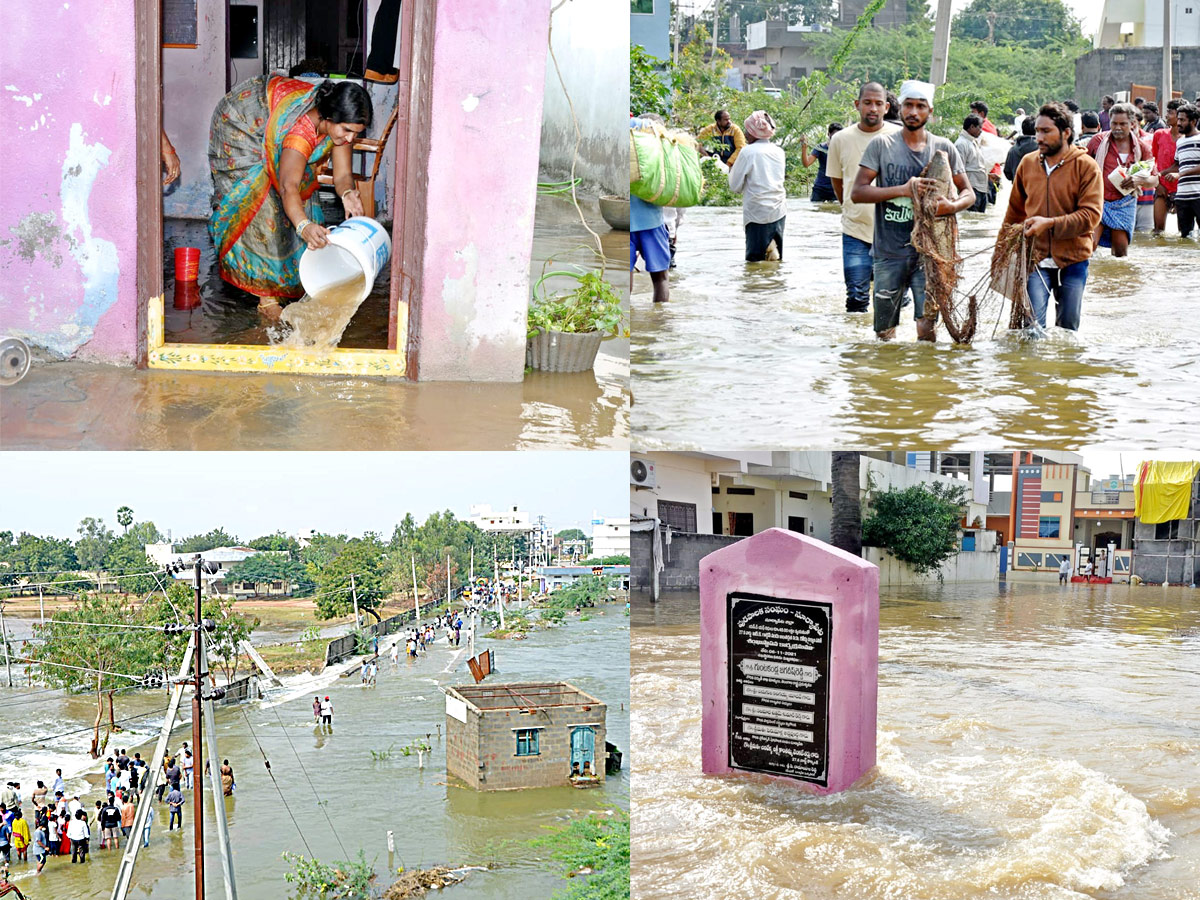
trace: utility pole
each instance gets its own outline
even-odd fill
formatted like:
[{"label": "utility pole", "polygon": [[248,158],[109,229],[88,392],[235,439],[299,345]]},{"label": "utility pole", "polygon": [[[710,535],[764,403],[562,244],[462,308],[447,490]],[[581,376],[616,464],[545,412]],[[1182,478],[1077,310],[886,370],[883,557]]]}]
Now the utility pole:
[{"label": "utility pole", "polygon": [[45,621],[44,609],[43,586],[40,582],[38,585],[39,595],[39,602],[40,622],[44,627]]},{"label": "utility pole", "polygon": [[938,6],[936,14],[934,40],[930,79],[935,87],[945,83],[948,59],[948,48],[950,37],[951,0],[938,0]]},{"label": "utility pole", "polygon": [[493,565],[494,563],[494,574],[493,581],[499,615],[499,626],[502,631],[505,627],[503,591],[502,591],[498,576],[498,563],[494,551]]},{"label": "utility pole", "polygon": [[194,690],[192,701],[192,728],[194,831],[193,841],[195,860],[195,900],[204,900],[204,895],[203,794],[202,786],[203,774],[201,742],[202,724],[201,693],[203,689],[201,661],[199,647],[202,637],[202,572],[203,562],[201,556],[197,555],[194,564],[194,621],[196,629],[196,650],[193,654]]},{"label": "utility pole", "polygon": [[678,66],[681,23],[681,14],[682,0],[675,0],[675,30],[673,48],[673,65]]},{"label": "utility pole", "polygon": [[447,580],[446,591],[446,597],[447,607],[449,607],[451,599],[451,586],[450,582],[451,578],[450,569],[450,554],[446,554],[446,576]]},{"label": "utility pole", "polygon": [[356,631],[360,626],[360,622],[354,574],[352,572],[350,576],[352,597],[354,610],[354,621]]},{"label": "utility pole", "polygon": [[3,612],[4,608],[4,603],[0,600],[0,639],[3,643],[7,676],[8,687],[12,689],[13,685],[11,671],[10,656],[7,633]]},{"label": "utility pole", "polygon": [[713,21],[712,50],[712,54],[714,59],[717,51],[719,24],[719,6],[720,0],[714,0]]},{"label": "utility pole", "polygon": [[1164,116],[1166,112],[1166,105],[1172,98],[1173,90],[1172,67],[1172,0],[1163,0],[1164,7],[1163,16],[1163,94],[1160,106]]},{"label": "utility pole", "polygon": [[414,621],[418,620],[420,616],[419,607],[419,600],[415,562],[415,554],[410,555],[412,570],[412,577],[414,592]]},{"label": "utility pole", "polygon": [[[207,756],[212,787],[219,854],[221,860],[226,900],[237,900],[236,890],[225,810],[225,802],[222,784],[219,774],[221,765],[217,746],[213,700],[224,695],[224,689],[216,689],[203,699],[203,724],[207,742]],[[202,622],[197,635],[197,654],[203,679],[208,677],[209,669],[205,645],[204,626]],[[200,755],[198,750],[194,760],[194,770],[200,768]]]}]

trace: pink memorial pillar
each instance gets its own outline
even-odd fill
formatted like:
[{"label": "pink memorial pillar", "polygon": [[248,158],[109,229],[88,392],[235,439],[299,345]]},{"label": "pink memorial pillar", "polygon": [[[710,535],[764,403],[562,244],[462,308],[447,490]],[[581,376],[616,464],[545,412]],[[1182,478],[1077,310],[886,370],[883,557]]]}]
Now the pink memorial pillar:
[{"label": "pink memorial pillar", "polygon": [[702,718],[702,764],[705,774],[754,772],[787,778],[818,794],[842,792],[875,765],[879,611],[877,566],[822,542],[784,529],[774,528],[709,554],[700,562]]}]

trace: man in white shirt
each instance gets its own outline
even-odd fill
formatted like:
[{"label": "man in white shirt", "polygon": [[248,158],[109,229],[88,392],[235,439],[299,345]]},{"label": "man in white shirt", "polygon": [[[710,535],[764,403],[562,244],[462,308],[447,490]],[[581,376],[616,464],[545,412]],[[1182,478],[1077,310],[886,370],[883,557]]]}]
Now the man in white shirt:
[{"label": "man in white shirt", "polygon": [[856,204],[850,198],[849,187],[853,185],[863,153],[868,143],[876,136],[900,130],[900,125],[882,120],[888,105],[886,91],[879,83],[869,82],[861,87],[855,105],[860,121],[840,131],[830,138],[826,170],[842,206],[842,237],[843,271],[846,287],[846,312],[868,312],[870,308],[870,290],[872,278],[872,246],[874,231],[874,204]]},{"label": "man in white shirt", "polygon": [[973,113],[965,117],[962,130],[954,144],[963,162],[968,177],[976,196],[976,202],[967,210],[973,212],[986,212],[988,196],[988,169],[980,147],[980,136],[982,132],[982,119]]},{"label": "man in white shirt", "polygon": [[746,261],[778,260],[782,258],[782,247],[786,210],[786,195],[784,186],[785,154],[781,147],[770,142],[776,130],[774,121],[766,111],[758,110],[745,120],[743,128],[748,143],[741,151],[728,176],[730,190],[743,195],[743,219],[746,237]]}]

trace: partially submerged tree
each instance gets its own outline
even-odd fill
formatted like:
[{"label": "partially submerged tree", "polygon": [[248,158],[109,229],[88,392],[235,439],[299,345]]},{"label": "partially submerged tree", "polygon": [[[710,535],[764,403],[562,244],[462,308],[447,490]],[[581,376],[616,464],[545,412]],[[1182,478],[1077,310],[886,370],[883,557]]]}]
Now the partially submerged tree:
[{"label": "partially submerged tree", "polygon": [[113,696],[117,689],[134,684],[148,674],[161,671],[168,663],[164,638],[160,632],[138,628],[122,628],[113,626],[147,624],[146,607],[113,598],[87,597],[71,608],[34,627],[35,633],[42,642],[31,649],[31,657],[41,664],[42,675],[48,683],[73,692],[93,691],[96,699],[96,714],[90,752],[95,759],[104,751],[99,732],[107,704],[109,733],[118,730],[114,712]]}]

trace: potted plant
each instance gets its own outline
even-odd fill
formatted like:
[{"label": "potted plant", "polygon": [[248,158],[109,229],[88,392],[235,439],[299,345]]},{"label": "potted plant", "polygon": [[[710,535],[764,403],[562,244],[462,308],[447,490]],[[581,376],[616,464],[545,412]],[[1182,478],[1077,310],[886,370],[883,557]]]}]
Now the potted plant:
[{"label": "potted plant", "polygon": [[[599,271],[557,270],[543,273],[533,285],[527,332],[527,366],[540,371],[565,372],[580,372],[592,368],[602,340],[621,335],[623,320],[620,295]],[[546,296],[543,286],[547,280],[557,276],[574,279],[575,289]]]}]

